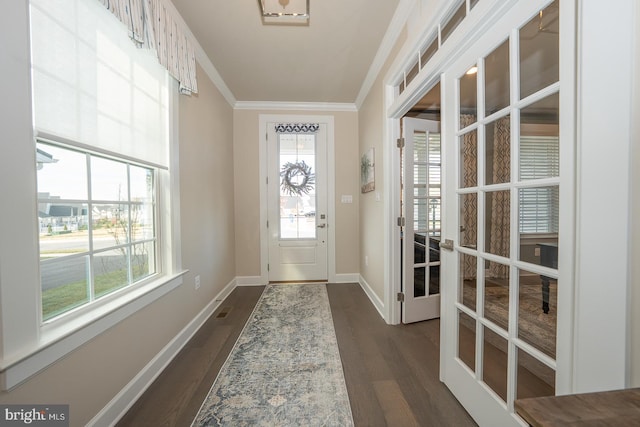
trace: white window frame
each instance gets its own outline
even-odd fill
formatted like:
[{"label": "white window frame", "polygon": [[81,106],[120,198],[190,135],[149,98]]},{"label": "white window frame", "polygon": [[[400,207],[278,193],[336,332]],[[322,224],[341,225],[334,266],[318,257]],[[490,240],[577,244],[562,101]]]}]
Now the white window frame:
[{"label": "white window frame", "polygon": [[106,299],[89,310],[80,310],[72,316],[65,316],[64,321],[41,324],[39,257],[37,222],[35,135],[33,131],[30,68],[29,2],[9,2],[0,16],[0,37],[13,42],[0,46],[0,63],[4,77],[0,86],[4,95],[0,101],[3,133],[0,143],[0,195],[4,205],[13,207],[4,210],[0,219],[0,328],[0,388],[5,391],[14,387],[182,284],[182,275],[186,272],[181,266],[179,169],[178,148],[178,82],[172,81],[170,87],[170,161],[168,170],[160,170],[157,177],[158,198],[157,204],[160,214],[157,218],[158,258],[162,260],[158,267],[163,271],[156,279]]}]

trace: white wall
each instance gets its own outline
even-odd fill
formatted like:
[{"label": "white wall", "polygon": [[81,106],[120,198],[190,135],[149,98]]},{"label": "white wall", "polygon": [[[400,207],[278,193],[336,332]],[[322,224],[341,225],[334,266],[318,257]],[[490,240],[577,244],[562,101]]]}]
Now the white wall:
[{"label": "white wall", "polygon": [[[634,32],[633,28],[635,0],[618,0],[615,7],[604,8],[596,2],[580,2],[579,15],[578,83],[577,200],[576,284],[575,303],[574,392],[583,392],[623,388],[627,385],[629,360],[628,341],[628,297],[631,261],[629,239],[631,234],[630,217],[632,127],[631,94]],[[602,28],[607,28],[605,38],[602,33]]]}]

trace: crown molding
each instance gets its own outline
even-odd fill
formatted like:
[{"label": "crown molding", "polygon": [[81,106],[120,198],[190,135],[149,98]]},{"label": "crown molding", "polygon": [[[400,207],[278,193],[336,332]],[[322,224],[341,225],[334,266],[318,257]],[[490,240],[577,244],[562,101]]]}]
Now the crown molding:
[{"label": "crown molding", "polygon": [[358,95],[355,102],[356,108],[359,110],[372,87],[377,77],[380,72],[405,26],[407,21],[415,7],[415,1],[411,0],[400,0],[393,17],[389,25],[368,72],[362,84]]},{"label": "crown molding", "polygon": [[314,102],[281,102],[277,101],[273,102],[261,101],[237,101],[234,105],[234,110],[275,110],[312,111],[332,111],[357,112],[358,110],[355,104],[351,103],[336,103]]},{"label": "crown molding", "polygon": [[196,59],[206,74],[232,108],[237,100],[218,72],[217,70],[192,32],[174,5],[170,0],[164,0],[165,5],[170,11],[174,19],[184,32],[190,39],[193,44],[196,55]]}]

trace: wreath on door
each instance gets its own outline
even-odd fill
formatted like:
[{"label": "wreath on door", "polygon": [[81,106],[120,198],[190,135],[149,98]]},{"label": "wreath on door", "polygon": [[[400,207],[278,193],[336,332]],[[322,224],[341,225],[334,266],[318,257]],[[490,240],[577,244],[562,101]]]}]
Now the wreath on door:
[{"label": "wreath on door", "polygon": [[285,194],[298,196],[309,193],[313,189],[315,182],[315,174],[312,173],[312,168],[303,161],[295,163],[288,162],[283,165],[280,174],[282,178],[281,187]]}]

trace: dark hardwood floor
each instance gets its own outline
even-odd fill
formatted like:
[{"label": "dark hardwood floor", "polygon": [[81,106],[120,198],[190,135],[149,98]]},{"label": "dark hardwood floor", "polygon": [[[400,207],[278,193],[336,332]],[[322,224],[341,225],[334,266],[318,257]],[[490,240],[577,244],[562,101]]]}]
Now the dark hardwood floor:
[{"label": "dark hardwood floor", "polygon": [[[445,386],[438,380],[439,360],[439,321],[435,320],[408,325],[390,326],[383,321],[358,284],[328,284],[328,292],[353,415],[356,426],[475,426],[474,422]],[[262,292],[264,287],[240,287],[235,289],[168,367],[119,422],[117,426],[189,426],[196,414]],[[225,317],[219,317],[221,311],[229,311]]]}]

